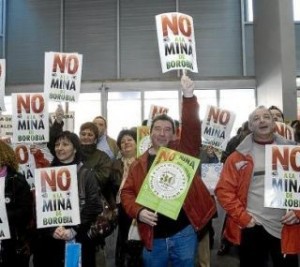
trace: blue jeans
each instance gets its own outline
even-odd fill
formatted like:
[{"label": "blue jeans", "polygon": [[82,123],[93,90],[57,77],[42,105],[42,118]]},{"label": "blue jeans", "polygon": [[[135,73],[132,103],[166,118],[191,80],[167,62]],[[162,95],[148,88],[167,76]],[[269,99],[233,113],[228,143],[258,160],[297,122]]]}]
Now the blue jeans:
[{"label": "blue jeans", "polygon": [[193,267],[195,263],[196,252],[197,244],[197,236],[191,224],[183,229],[179,232],[172,236],[167,238],[158,238],[153,240],[153,245],[152,250],[148,250],[144,247],[143,254],[143,259],[144,267],[167,267],[170,262],[172,267]]}]

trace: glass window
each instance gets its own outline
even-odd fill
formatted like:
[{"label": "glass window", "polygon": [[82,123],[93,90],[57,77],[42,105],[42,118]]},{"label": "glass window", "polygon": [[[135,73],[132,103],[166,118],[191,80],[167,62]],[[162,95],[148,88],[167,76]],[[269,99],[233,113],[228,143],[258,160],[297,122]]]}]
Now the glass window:
[{"label": "glass window", "polygon": [[115,139],[116,139],[118,135],[121,130],[141,125],[141,92],[108,92],[107,114],[108,130],[108,135]]},{"label": "glass window", "polygon": [[[75,111],[75,123],[74,132],[78,134],[79,134],[79,129],[81,125],[82,124],[86,122],[91,121],[97,116],[101,114],[101,94],[99,93],[81,93],[79,97],[79,99],[77,103],[70,103],[69,106],[69,110],[71,111]],[[54,106],[54,112],[58,104],[53,103],[57,105]],[[51,107],[52,106],[49,106],[49,111]]]},{"label": "glass window", "polygon": [[[246,4],[245,8],[246,12],[246,22],[253,22],[253,0],[245,0],[245,4]],[[300,0],[293,0],[293,11],[294,21],[300,21]]]},{"label": "glass window", "polygon": [[248,120],[248,115],[253,111],[256,106],[255,99],[255,90],[253,89],[224,89],[220,90],[220,107],[235,112],[236,116],[236,117],[231,136],[235,135],[238,129],[242,124],[243,122]]},{"label": "glass window", "polygon": [[206,113],[207,107],[207,106],[211,105],[213,106],[217,106],[217,90],[197,90],[196,89],[195,94],[197,97],[200,107],[199,116],[202,121]]},{"label": "glass window", "polygon": [[293,4],[294,20],[296,21],[300,21],[300,0],[293,0]]}]

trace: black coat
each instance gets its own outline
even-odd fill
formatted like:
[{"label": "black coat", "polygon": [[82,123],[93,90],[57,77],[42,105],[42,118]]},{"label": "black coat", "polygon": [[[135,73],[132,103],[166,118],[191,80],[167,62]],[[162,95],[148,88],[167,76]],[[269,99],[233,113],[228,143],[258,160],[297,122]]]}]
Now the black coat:
[{"label": "black coat", "polygon": [[[77,172],[80,215],[81,223],[77,226],[72,226],[77,233],[75,237],[76,241],[82,244],[82,267],[91,267],[95,266],[95,254],[96,244],[91,240],[89,238],[87,234],[91,224],[96,218],[98,214],[102,212],[103,209],[100,197],[98,183],[95,177],[95,172],[91,169],[81,166]],[[34,242],[34,254],[33,261],[35,267],[64,267],[65,249],[66,242],[63,240],[54,239],[52,235],[56,227],[37,229],[37,235]]]},{"label": "black coat", "polygon": [[[7,214],[11,237],[10,239],[2,240],[1,246],[2,246],[1,254],[2,262],[0,266],[29,266],[29,252],[28,248],[30,237],[30,231],[29,227],[33,217],[33,205],[32,195],[30,191],[30,187],[23,175],[9,169],[5,179],[5,199]],[[23,261],[23,264],[19,261]]]}]

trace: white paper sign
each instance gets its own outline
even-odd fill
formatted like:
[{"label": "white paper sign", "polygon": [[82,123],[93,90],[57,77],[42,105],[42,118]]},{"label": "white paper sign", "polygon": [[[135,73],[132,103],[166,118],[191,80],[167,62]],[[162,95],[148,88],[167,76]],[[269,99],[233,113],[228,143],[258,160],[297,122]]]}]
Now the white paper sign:
[{"label": "white paper sign", "polygon": [[36,202],[37,228],[43,228],[70,225],[76,225],[80,224],[79,201],[77,179],[77,165],[68,165],[70,166],[65,166],[35,169]]},{"label": "white paper sign", "polygon": [[6,206],[5,199],[5,179],[6,178],[2,177],[0,179],[0,221],[1,219],[0,228],[0,240],[9,239],[11,238],[10,233],[8,221]]},{"label": "white paper sign", "polygon": [[0,114],[2,111],[6,111],[5,106],[4,100],[5,92],[5,86],[6,68],[6,63],[5,59],[0,59]]},{"label": "white paper sign", "polygon": [[148,118],[147,122],[147,126],[150,127],[152,123],[153,118],[158,115],[163,114],[167,114],[169,110],[169,108],[155,105],[151,105]]},{"label": "white paper sign", "polygon": [[49,141],[49,124],[48,103],[49,102],[45,101],[44,94],[40,93],[27,93],[21,94],[12,94],[12,105],[13,109],[12,113],[13,129],[13,143],[44,143]]},{"label": "white paper sign", "polygon": [[46,52],[45,55],[44,80],[44,92],[48,99],[52,101],[61,102],[61,101],[68,102],[78,102],[80,91],[81,80],[82,70],[82,55],[75,53]]},{"label": "white paper sign", "polygon": [[35,188],[34,183],[34,171],[36,167],[35,161],[33,156],[30,152],[30,146],[25,144],[12,144],[13,148],[17,157],[19,165],[19,172],[21,172],[25,177],[25,178],[31,189],[31,190]]},{"label": "white paper sign", "polygon": [[208,164],[202,163],[201,166],[201,177],[204,183],[207,187],[211,194],[215,194],[214,193],[215,188],[220,176],[221,171],[223,167],[223,163],[206,163]]},{"label": "white paper sign", "polygon": [[280,135],[289,140],[294,141],[294,130],[291,126],[281,122],[276,122],[275,132],[276,132]]},{"label": "white paper sign", "polygon": [[230,138],[230,136],[233,126],[235,119],[235,113],[231,111],[208,105],[205,116],[202,123],[202,136],[203,140],[202,141],[203,145],[209,145],[218,149],[225,150],[227,143]]},{"label": "white paper sign", "polygon": [[172,70],[176,70],[183,69],[188,70],[192,72],[198,72],[194,31],[193,20],[191,16],[181,13],[175,12],[170,13],[165,13],[156,15],[156,25],[159,51],[161,62],[162,72],[164,73]]},{"label": "white paper sign", "polygon": [[10,115],[0,115],[0,137],[11,137],[13,136],[12,121],[12,116]]},{"label": "white paper sign", "polygon": [[[63,131],[69,130],[68,131],[74,132],[75,118],[75,112],[73,111],[69,111],[68,113],[64,113],[63,120],[64,124],[63,129]],[[52,122],[56,119],[55,112],[49,114]]]},{"label": "white paper sign", "polygon": [[300,210],[300,194],[299,190],[300,180],[300,147],[291,145],[266,145],[265,166],[265,196],[264,203],[265,207],[287,209],[293,209]]}]

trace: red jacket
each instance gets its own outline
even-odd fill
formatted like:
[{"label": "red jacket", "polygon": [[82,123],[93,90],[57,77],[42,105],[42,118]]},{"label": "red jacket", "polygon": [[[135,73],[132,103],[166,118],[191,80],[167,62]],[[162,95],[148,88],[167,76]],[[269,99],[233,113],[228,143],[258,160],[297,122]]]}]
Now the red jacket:
[{"label": "red jacket", "polygon": [[[192,98],[183,98],[182,109],[182,128],[180,141],[170,143],[169,148],[188,154],[195,157],[199,157],[199,153],[201,138],[201,129],[198,112],[199,107],[195,96]],[[197,174],[193,180],[183,205],[183,208],[188,218],[195,229],[197,231],[204,227],[216,212],[216,207],[206,187]],[[149,155],[147,151],[132,164],[124,186],[121,192],[121,200],[122,204],[129,216],[136,218],[143,207],[135,202],[137,196],[144,180],[147,174],[148,157]],[[153,228],[147,224],[138,221],[138,227],[141,238],[147,250],[152,248],[153,234]]]},{"label": "red jacket", "polygon": [[[240,244],[241,238],[241,229],[246,228],[251,219],[251,215],[246,211],[248,191],[253,172],[254,163],[249,151],[251,149],[252,135],[249,135],[237,149],[237,151],[233,152],[227,159],[223,167],[218,184],[217,185],[215,191],[218,201],[228,214],[223,235],[230,241],[235,244]],[[300,224],[296,224],[294,225],[284,225],[281,234],[281,245],[282,253],[287,254],[295,254],[300,253]],[[275,138],[275,143],[279,144],[283,144],[287,141],[277,135]],[[300,210],[296,211],[295,212],[298,218],[300,218]]]}]

